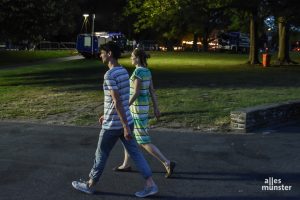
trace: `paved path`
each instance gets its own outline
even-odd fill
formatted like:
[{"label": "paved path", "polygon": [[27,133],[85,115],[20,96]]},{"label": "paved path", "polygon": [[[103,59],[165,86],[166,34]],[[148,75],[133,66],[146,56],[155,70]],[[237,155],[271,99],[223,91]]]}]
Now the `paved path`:
[{"label": "paved path", "polygon": [[[159,194],[149,199],[208,200],[222,199],[229,200],[253,200],[262,199],[275,200],[300,198],[300,127],[295,126],[289,129],[280,129],[276,131],[251,134],[210,134],[189,132],[181,133],[174,131],[151,131],[153,141],[161,150],[167,156],[178,163],[174,176],[170,179],[164,179],[164,169],[153,157],[146,156],[153,170],[153,175],[160,189]],[[56,126],[20,123],[10,123],[0,122],[0,200],[97,200],[111,200],[138,199],[132,195],[142,187],[143,181],[138,172],[126,173],[115,173],[111,169],[121,162],[123,153],[121,144],[119,142],[111,153],[106,169],[97,186],[97,193],[92,196],[75,191],[71,186],[71,181],[81,177],[86,178],[92,165],[99,132],[99,128]],[[281,184],[292,187],[292,191],[261,191],[265,180],[271,177],[281,180]]]},{"label": "paved path", "polygon": [[19,64],[16,64],[4,66],[0,66],[0,69],[14,69],[20,67],[32,66],[37,65],[48,63],[54,63],[68,61],[82,59],[84,59],[84,57],[80,55],[75,55],[77,56],[71,56],[59,58],[55,58],[43,60],[31,62]]}]

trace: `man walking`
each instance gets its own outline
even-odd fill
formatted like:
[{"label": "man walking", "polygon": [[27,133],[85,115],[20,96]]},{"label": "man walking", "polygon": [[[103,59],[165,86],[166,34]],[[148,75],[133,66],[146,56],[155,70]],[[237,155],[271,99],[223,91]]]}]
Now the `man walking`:
[{"label": "man walking", "polygon": [[103,63],[109,67],[109,70],[105,73],[103,86],[104,92],[104,115],[100,117],[99,121],[102,126],[99,137],[97,148],[96,150],[94,164],[89,175],[89,180],[85,182],[79,181],[73,181],[72,185],[75,189],[85,193],[92,194],[94,190],[94,187],[99,180],[104,168],[110,152],[119,138],[135,163],[138,169],[145,179],[146,183],[144,190],[134,193],[138,197],[145,197],[156,194],[158,192],[158,188],[152,178],[152,172],[147,162],[140,151],[136,142],[132,137],[133,123],[129,108],[129,76],[127,71],[118,63],[118,59],[121,55],[119,47],[114,42],[110,42],[101,46],[101,52],[100,56]]}]

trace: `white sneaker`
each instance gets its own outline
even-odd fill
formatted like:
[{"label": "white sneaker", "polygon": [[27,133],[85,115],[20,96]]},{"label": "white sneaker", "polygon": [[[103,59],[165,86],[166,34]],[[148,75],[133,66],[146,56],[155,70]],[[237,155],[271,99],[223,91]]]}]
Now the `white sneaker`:
[{"label": "white sneaker", "polygon": [[88,187],[87,183],[82,181],[74,181],[73,180],[72,185],[75,189],[88,194],[93,194],[94,192],[94,190],[92,188]]},{"label": "white sneaker", "polygon": [[142,198],[152,195],[156,194],[157,192],[158,194],[158,187],[156,185],[149,187],[145,187],[144,190],[140,191],[135,193],[135,196]]}]

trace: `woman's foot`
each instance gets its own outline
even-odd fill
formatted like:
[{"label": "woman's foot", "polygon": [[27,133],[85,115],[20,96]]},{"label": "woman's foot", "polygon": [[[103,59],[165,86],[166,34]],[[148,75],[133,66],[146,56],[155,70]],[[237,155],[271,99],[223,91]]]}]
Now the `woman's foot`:
[{"label": "woman's foot", "polygon": [[165,178],[169,178],[173,173],[174,169],[176,165],[176,163],[171,161],[170,161],[169,165],[166,166],[167,173],[165,174]]},{"label": "woman's foot", "polygon": [[118,166],[113,168],[113,171],[122,172],[128,172],[132,171],[131,166],[125,166],[125,168],[122,164],[122,166]]}]

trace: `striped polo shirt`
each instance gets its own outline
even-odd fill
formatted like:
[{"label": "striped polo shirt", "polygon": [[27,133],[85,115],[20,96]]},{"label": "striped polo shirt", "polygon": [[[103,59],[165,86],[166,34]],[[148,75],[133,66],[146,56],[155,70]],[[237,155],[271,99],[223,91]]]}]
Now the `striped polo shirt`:
[{"label": "striped polo shirt", "polygon": [[103,86],[104,94],[104,120],[102,126],[103,129],[110,130],[122,129],[123,127],[117,112],[111,95],[110,94],[110,90],[117,90],[119,93],[124,109],[124,111],[126,114],[128,122],[129,125],[133,124],[133,120],[129,109],[129,93],[130,89],[129,82],[129,77],[128,73],[125,68],[121,66],[117,66],[110,69],[105,73],[104,78]]}]

